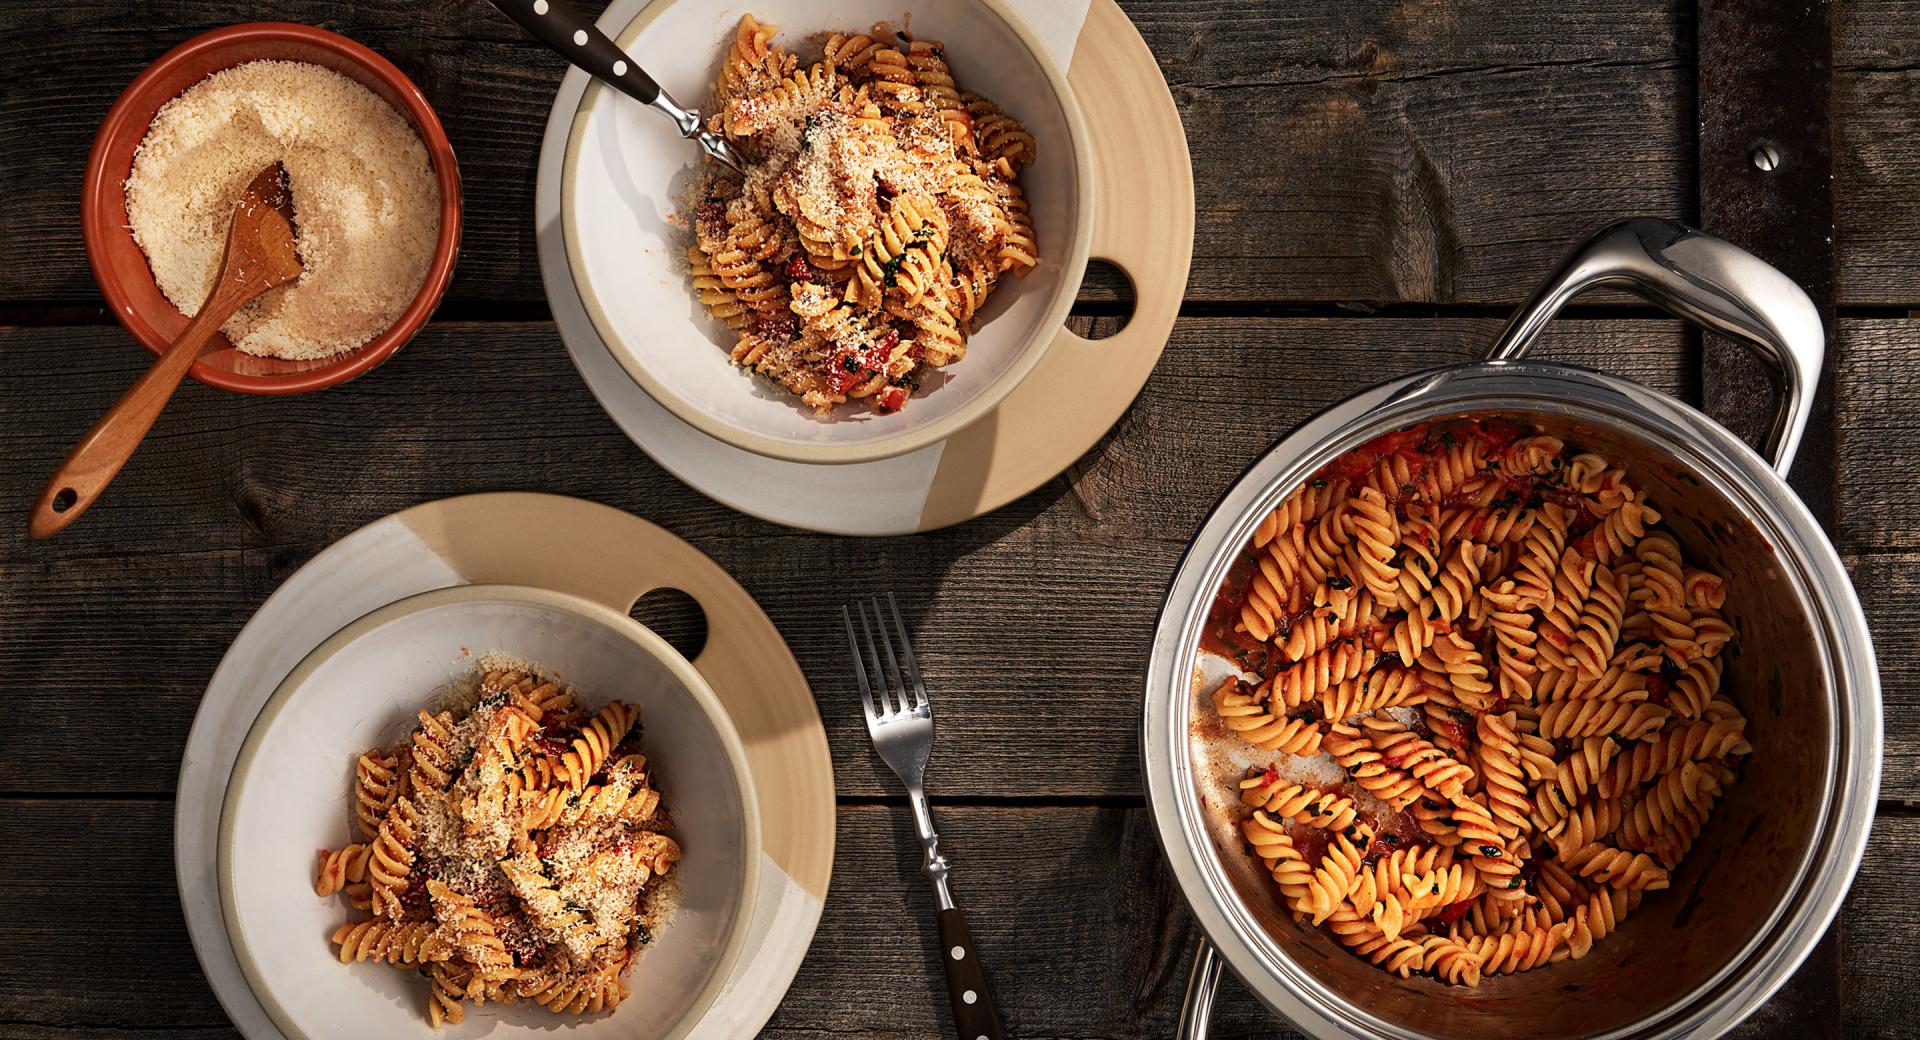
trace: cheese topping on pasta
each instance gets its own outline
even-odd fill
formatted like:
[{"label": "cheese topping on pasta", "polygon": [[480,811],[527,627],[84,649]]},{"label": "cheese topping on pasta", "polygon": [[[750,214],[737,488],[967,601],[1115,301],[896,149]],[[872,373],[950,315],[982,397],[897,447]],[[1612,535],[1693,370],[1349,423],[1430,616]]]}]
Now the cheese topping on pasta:
[{"label": "cheese topping on pasta", "polygon": [[[1501,420],[1427,425],[1382,437],[1332,463],[1263,520],[1216,601],[1204,649],[1234,659],[1243,670],[1210,693],[1218,720],[1242,741],[1281,755],[1240,782],[1241,832],[1297,919],[1324,928],[1356,954],[1404,978],[1419,972],[1456,985],[1584,956],[1651,892],[1666,888],[1747,754],[1746,718],[1719,687],[1732,631],[1721,577],[1691,565],[1643,491],[1606,459]],[[1293,764],[1307,756],[1339,768],[1345,780],[1328,785]]]},{"label": "cheese topping on pasta", "polygon": [[969,327],[1004,273],[1023,275],[1039,263],[1037,243],[1017,174],[1037,156],[1033,136],[991,101],[959,87],[940,44],[876,26],[867,33],[825,33],[820,60],[803,69],[794,54],[773,41],[777,28],[744,16],[717,78],[711,129],[724,134],[751,160],[745,175],[715,174],[703,179],[692,205],[689,271],[695,296],[735,334],[732,361],[771,378],[822,414],[856,399],[883,413],[897,411],[918,388],[924,368],[946,366],[965,356]]},{"label": "cheese topping on pasta", "polygon": [[338,894],[366,916],[333,932],[341,961],[378,960],[428,976],[427,1016],[435,1027],[464,1020],[464,1002],[532,1000],[555,1012],[581,1014],[610,1010],[630,994],[622,977],[650,935],[657,878],[667,873],[680,855],[638,745],[638,711],[618,700],[589,715],[576,704],[571,690],[491,656],[463,703],[418,714],[418,725],[404,742],[362,753],[355,765],[353,815],[358,841],[321,853],[314,891],[323,897]]}]

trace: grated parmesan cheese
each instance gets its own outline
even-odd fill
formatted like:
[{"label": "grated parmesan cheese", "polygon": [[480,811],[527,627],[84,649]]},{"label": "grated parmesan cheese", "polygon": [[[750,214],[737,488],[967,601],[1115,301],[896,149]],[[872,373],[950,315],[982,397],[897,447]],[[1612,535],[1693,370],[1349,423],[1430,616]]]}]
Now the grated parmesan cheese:
[{"label": "grated parmesan cheese", "polygon": [[195,315],[214,283],[236,201],[251,178],[276,159],[285,165],[295,211],[296,245],[305,273],[292,283],[269,291],[237,312],[221,329],[243,352],[287,359],[318,359],[359,348],[392,326],[423,285],[439,231],[439,187],[423,145],[402,115],[358,83],[321,65],[284,61],[254,61],[212,74],[160,108],[138,148],[126,186],[128,221],[162,291],[184,315]]},{"label": "grated parmesan cheese", "polygon": [[[527,972],[554,971],[587,975],[610,967],[617,974],[671,916],[678,888],[668,867],[679,857],[678,845],[663,833],[672,826],[670,813],[660,805],[645,819],[607,818],[531,831],[525,827],[524,801],[500,798],[509,776],[497,747],[511,702],[504,689],[482,681],[492,672],[513,673],[541,683],[553,677],[529,662],[497,652],[482,656],[479,670],[458,677],[440,691],[431,708],[454,716],[444,745],[456,764],[452,786],[446,791],[421,790],[413,795],[417,820],[414,871],[473,899],[491,920],[516,969]],[[595,784],[648,786],[648,760],[631,749],[640,732],[637,724],[590,780]],[[521,762],[553,755],[554,734],[543,725],[521,754]],[[511,862],[532,873],[513,873],[502,866]]]}]

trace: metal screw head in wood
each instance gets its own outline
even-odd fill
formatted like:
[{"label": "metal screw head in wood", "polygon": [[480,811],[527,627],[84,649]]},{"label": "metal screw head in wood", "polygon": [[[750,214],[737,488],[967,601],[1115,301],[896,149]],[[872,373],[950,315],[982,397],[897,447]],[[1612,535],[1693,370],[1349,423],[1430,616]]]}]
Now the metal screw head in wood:
[{"label": "metal screw head in wood", "polygon": [[1756,168],[1764,172],[1774,171],[1782,162],[1782,158],[1779,152],[1772,146],[1768,144],[1762,144],[1755,147],[1751,154],[1751,159]]}]

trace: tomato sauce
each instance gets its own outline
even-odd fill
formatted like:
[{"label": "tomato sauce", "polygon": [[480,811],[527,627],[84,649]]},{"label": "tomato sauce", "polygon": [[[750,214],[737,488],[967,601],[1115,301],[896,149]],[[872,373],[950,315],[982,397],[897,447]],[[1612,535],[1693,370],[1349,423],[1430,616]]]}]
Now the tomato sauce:
[{"label": "tomato sauce", "polygon": [[1428,720],[1435,734],[1457,748],[1466,748],[1469,742],[1469,730],[1463,722],[1448,718]]},{"label": "tomato sauce", "polygon": [[[1200,642],[1200,650],[1234,661],[1248,671],[1267,679],[1285,667],[1269,643],[1258,640],[1240,628],[1241,615],[1249,594],[1250,585],[1264,551],[1249,549],[1237,558],[1211,604]],[[1276,640],[1283,640],[1285,635],[1297,621],[1311,610],[1311,606],[1276,618]]]},{"label": "tomato sauce", "polygon": [[1430,837],[1421,828],[1411,813],[1405,810],[1385,813],[1363,813],[1362,817],[1376,832],[1374,850],[1383,855],[1402,849],[1432,844]]},{"label": "tomato sauce", "polygon": [[1292,841],[1295,848],[1309,865],[1317,865],[1324,855],[1331,836],[1329,831],[1318,827],[1305,826],[1292,828],[1293,834]]},{"label": "tomato sauce", "polygon": [[1344,454],[1324,468],[1321,476],[1340,479],[1353,483],[1364,481],[1381,463],[1397,455],[1407,458],[1410,463],[1424,463],[1421,446],[1427,435],[1427,427],[1422,425],[1382,435]]},{"label": "tomato sauce", "polygon": [[1450,925],[1457,922],[1471,910],[1475,899],[1467,899],[1450,904],[1436,913],[1433,919],[1442,925]]}]

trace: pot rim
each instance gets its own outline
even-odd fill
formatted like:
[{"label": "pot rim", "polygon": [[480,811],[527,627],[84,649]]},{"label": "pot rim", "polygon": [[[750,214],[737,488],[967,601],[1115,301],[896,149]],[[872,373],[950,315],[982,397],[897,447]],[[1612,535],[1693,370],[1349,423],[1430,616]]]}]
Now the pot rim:
[{"label": "pot rim", "polygon": [[1183,894],[1207,936],[1265,1004],[1314,1036],[1423,1036],[1377,1017],[1295,966],[1232,890],[1201,817],[1186,744],[1194,657],[1212,594],[1260,519],[1289,491],[1335,457],[1379,434],[1445,415],[1523,410],[1560,414],[1623,430],[1686,462],[1715,493],[1726,499],[1773,544],[1818,638],[1833,721],[1819,823],[1794,872],[1793,882],[1752,937],[1722,966],[1681,998],[1603,1036],[1678,1037],[1701,1029],[1715,1035],[1746,1017],[1786,982],[1836,916],[1864,853],[1877,796],[1882,752],[1881,688],[1866,620],[1837,552],[1799,498],[1755,451],[1698,409],[1625,379],[1566,364],[1535,361],[1485,361],[1449,366],[1404,376],[1364,390],[1312,416],[1256,458],[1210,510],[1171,577],[1149,657],[1142,728],[1143,766],[1156,833]]}]

